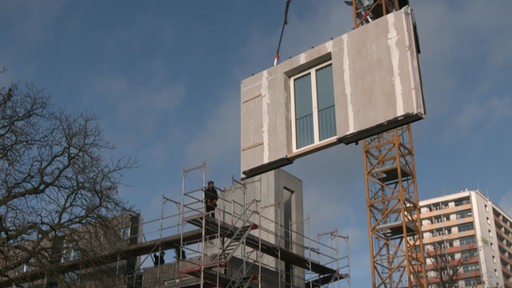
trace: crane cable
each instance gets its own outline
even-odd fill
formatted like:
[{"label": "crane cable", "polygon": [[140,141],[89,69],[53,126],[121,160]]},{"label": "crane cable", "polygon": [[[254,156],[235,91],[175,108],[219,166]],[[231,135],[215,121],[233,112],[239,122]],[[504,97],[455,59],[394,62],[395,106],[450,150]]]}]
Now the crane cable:
[{"label": "crane cable", "polygon": [[286,4],[285,8],[284,19],[282,26],[278,44],[276,52],[274,59],[274,66],[276,66],[278,61],[280,58],[279,51],[280,53],[280,48],[284,32],[284,29],[287,24],[288,12],[291,1],[292,0],[286,0]]}]

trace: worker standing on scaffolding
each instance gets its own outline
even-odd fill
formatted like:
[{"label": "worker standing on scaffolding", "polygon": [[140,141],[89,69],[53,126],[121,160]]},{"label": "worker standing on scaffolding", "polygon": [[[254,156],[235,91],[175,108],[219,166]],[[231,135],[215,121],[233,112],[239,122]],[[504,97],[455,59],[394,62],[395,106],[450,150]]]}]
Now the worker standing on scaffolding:
[{"label": "worker standing on scaffolding", "polygon": [[204,189],[204,198],[207,217],[210,216],[214,218],[215,218],[215,209],[217,206],[218,194],[213,181],[210,180],[206,189]]}]

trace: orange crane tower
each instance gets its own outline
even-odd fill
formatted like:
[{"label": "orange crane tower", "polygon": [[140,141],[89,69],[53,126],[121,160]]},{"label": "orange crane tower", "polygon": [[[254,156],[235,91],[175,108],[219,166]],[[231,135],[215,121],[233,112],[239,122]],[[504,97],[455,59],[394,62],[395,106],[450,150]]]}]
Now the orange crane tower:
[{"label": "orange crane tower", "polygon": [[[407,125],[365,139],[362,144],[366,190],[372,281],[372,287],[426,287],[425,261],[422,237],[419,203],[417,188],[411,126]],[[354,29],[371,22],[376,19],[407,6],[408,0],[354,0],[345,2],[353,7],[354,23]]]}]

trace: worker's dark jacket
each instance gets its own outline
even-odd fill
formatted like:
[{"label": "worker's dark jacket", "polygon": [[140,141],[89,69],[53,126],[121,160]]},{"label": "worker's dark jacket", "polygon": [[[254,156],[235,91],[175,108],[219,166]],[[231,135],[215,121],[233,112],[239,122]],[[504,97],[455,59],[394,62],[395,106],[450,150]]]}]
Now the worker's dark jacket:
[{"label": "worker's dark jacket", "polygon": [[205,194],[205,203],[210,206],[216,206],[216,203],[218,199],[218,194],[216,189],[214,188],[207,188],[204,190]]}]

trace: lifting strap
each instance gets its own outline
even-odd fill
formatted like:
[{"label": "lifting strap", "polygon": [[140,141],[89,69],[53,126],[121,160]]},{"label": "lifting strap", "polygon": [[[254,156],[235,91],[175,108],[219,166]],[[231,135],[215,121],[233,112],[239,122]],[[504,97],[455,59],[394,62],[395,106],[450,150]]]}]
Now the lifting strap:
[{"label": "lifting strap", "polygon": [[291,0],[286,0],[286,4],[285,8],[284,19],[282,26],[280,35],[276,52],[274,59],[274,64],[272,65],[276,66],[277,64],[277,62],[280,58],[279,51],[280,53],[280,48],[284,32],[284,29],[287,24],[287,20],[289,7],[291,2]]}]

